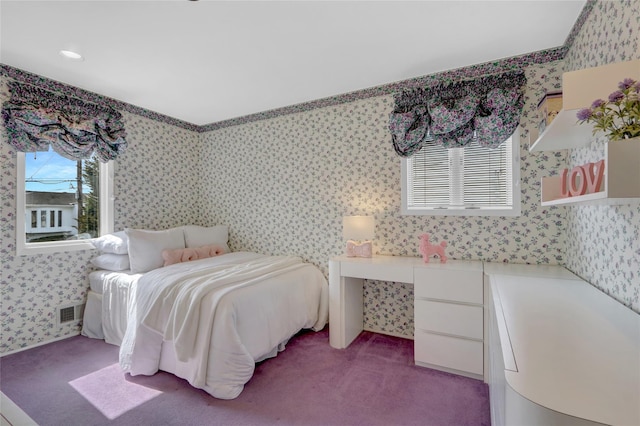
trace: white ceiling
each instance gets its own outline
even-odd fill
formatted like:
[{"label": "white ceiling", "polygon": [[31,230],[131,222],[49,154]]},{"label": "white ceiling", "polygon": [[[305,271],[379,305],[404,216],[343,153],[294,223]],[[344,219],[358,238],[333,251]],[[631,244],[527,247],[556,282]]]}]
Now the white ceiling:
[{"label": "white ceiling", "polygon": [[[582,0],[554,1],[299,1],[217,1],[213,0],[119,1],[24,1],[0,0],[0,61],[5,64],[198,125],[202,125],[426,75],[445,70],[562,46],[586,2]],[[73,49],[84,55],[84,62],[70,61],[59,56],[60,49]]]}]

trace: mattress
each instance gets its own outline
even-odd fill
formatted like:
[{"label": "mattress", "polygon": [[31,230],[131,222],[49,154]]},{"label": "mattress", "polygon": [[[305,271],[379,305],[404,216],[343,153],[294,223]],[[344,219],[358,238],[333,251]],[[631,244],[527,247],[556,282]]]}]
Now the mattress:
[{"label": "mattress", "polygon": [[129,270],[119,271],[117,272],[105,270],[98,270],[90,273],[89,278],[90,290],[98,294],[103,294],[104,290],[104,282],[105,278],[110,277],[116,277],[121,280],[136,279],[131,277],[135,275]]}]

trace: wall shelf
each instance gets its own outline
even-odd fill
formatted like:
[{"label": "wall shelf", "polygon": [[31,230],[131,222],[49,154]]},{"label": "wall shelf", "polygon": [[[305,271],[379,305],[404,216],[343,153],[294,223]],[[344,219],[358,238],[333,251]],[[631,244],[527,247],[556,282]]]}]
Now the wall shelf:
[{"label": "wall shelf", "polygon": [[[627,78],[640,79],[640,59],[563,73],[563,108],[529,148],[529,152],[571,149],[587,146],[593,138],[593,124],[579,124],[576,115],[580,109],[590,107],[595,99],[607,99],[609,95],[617,89],[617,84]],[[541,206],[588,204],[628,204],[640,202],[640,137],[635,140],[609,141],[605,150],[605,165],[602,185],[598,192],[578,196],[562,197],[561,176],[543,177],[541,181]]]},{"label": "wall shelf", "polygon": [[599,192],[577,196],[561,198],[561,176],[543,177],[541,183],[541,205],[546,206],[576,204],[592,205],[597,204],[628,204],[640,202],[640,168],[638,164],[640,157],[640,137],[631,140],[609,141],[605,153],[605,164],[603,181]]},{"label": "wall shelf", "polygon": [[587,145],[591,140],[593,129],[592,124],[579,124],[576,116],[577,110],[567,110],[562,109],[552,122],[547,126],[545,130],[529,148],[530,152],[555,150],[579,148]]},{"label": "wall shelf", "polygon": [[563,74],[563,108],[556,117],[539,136],[529,149],[530,152],[550,150],[557,150],[578,148],[588,145],[592,139],[593,126],[589,124],[579,124],[576,115],[580,109],[589,107],[595,99],[607,99],[608,95],[617,89],[617,84],[626,78],[633,78],[640,81],[640,59],[569,72]]}]

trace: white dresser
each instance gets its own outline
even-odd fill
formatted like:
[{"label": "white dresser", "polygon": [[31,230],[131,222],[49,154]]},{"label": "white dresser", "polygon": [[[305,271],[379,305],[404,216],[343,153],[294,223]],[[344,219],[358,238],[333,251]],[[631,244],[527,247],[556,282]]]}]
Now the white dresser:
[{"label": "white dresser", "polygon": [[481,379],[483,378],[484,363],[483,349],[484,329],[483,284],[483,267],[481,262],[451,261],[445,264],[433,263],[415,265],[414,270],[414,355],[416,364]]}]

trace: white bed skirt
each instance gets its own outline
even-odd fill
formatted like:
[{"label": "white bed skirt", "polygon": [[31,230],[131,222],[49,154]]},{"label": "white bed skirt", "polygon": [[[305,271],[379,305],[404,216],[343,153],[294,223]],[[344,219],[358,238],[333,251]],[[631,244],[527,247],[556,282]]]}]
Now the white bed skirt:
[{"label": "white bed skirt", "polygon": [[127,325],[127,313],[129,301],[130,288],[143,274],[132,274],[129,270],[118,272],[99,270],[89,273],[89,279],[90,287],[85,308],[81,334],[88,337],[102,339],[106,342],[117,346],[121,345]]},{"label": "white bed skirt", "polygon": [[87,300],[84,311],[83,321],[81,334],[89,338],[104,339],[105,338],[102,325],[102,294],[89,290],[87,296]]}]

